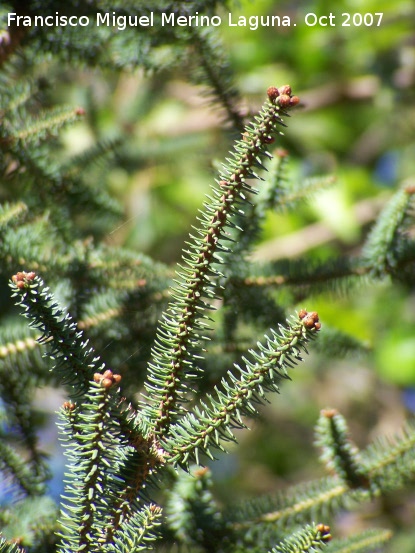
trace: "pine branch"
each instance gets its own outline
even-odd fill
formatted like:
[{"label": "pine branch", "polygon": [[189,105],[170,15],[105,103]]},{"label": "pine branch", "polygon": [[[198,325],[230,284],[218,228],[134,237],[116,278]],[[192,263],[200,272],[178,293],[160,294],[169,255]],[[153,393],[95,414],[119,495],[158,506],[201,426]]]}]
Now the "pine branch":
[{"label": "pine branch", "polygon": [[[222,274],[213,265],[223,263],[222,253],[228,253],[230,249],[222,244],[227,237],[227,230],[233,226],[232,216],[239,211],[239,207],[246,199],[245,194],[254,191],[245,179],[259,178],[252,168],[261,164],[261,157],[268,156],[267,146],[279,125],[283,124],[281,117],[285,110],[299,101],[297,97],[279,93],[275,87],[270,87],[268,92],[269,100],[257,118],[257,122],[248,127],[243,141],[238,141],[232,156],[220,177],[219,184],[220,189],[214,188],[200,220],[201,226],[185,254],[177,286],[172,293],[174,300],[170,305],[159,328],[150,365],[147,386],[148,404],[145,408],[148,417],[152,422],[156,434],[163,434],[182,412],[181,404],[185,401],[185,394],[191,380],[195,376],[199,345],[204,336],[207,316],[203,313],[210,308],[210,302],[215,296],[215,286],[214,279]],[[186,376],[186,384],[182,381]]]}]

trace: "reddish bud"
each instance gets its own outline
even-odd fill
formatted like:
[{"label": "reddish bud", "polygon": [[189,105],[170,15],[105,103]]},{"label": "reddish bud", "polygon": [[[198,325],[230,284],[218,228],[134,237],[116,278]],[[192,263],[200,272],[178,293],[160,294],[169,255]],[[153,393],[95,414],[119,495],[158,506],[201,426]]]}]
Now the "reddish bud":
[{"label": "reddish bud", "polygon": [[278,97],[280,93],[278,88],[274,87],[275,86],[270,86],[267,90],[267,94],[270,100],[273,101]]},{"label": "reddish bud", "polygon": [[281,87],[279,87],[279,91],[280,95],[286,95],[290,96],[291,94],[291,86],[289,85],[284,85]]},{"label": "reddish bud", "polygon": [[112,386],[113,382],[112,379],[108,378],[103,378],[101,381],[101,386],[107,389],[108,389]]},{"label": "reddish bud", "polygon": [[331,540],[330,527],[327,525],[321,524],[321,523],[317,525],[316,528],[320,533],[325,541],[329,541]]},{"label": "reddish bud", "polygon": [[321,411],[321,415],[327,418],[334,418],[337,414],[338,416],[338,412],[336,409],[332,408],[328,409],[324,409]]},{"label": "reddish bud", "polygon": [[284,95],[280,95],[277,100],[277,104],[282,108],[288,107],[290,104],[290,100],[291,100],[289,95],[283,94]]},{"label": "reddish bud", "polygon": [[299,97],[294,95],[290,99],[290,104],[289,102],[290,107],[294,107],[295,106],[300,102],[300,98]]},{"label": "reddish bud", "polygon": [[317,312],[312,312],[308,313],[302,318],[303,324],[306,328],[311,329],[319,330],[321,329],[321,325],[319,322],[319,317]]},{"label": "reddish bud", "polygon": [[80,107],[77,107],[75,110],[75,114],[79,116],[81,116],[85,115],[86,112],[84,108]]}]

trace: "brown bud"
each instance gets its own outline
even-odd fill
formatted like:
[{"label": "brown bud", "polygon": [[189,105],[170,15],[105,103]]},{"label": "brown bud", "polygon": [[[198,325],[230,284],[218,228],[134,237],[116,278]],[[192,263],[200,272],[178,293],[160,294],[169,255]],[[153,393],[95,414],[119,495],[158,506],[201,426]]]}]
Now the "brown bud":
[{"label": "brown bud", "polygon": [[295,95],[290,98],[290,104],[289,102],[290,107],[294,107],[295,106],[300,102],[300,98],[297,96]]},{"label": "brown bud", "polygon": [[290,104],[290,96],[286,94],[285,94],[278,96],[277,103],[278,105],[283,108],[288,107]]},{"label": "brown bud", "polygon": [[312,312],[308,313],[302,318],[303,324],[306,328],[320,330],[321,326],[319,322],[319,317],[317,312]]},{"label": "brown bud", "polygon": [[321,533],[322,537],[325,541],[331,541],[330,528],[328,525],[321,524],[321,523],[316,526],[317,531]]},{"label": "brown bud", "polygon": [[321,411],[321,415],[327,418],[334,418],[337,414],[338,416],[338,412],[336,409],[332,408],[327,408],[329,409],[324,409]]},{"label": "brown bud", "polygon": [[93,375],[94,382],[99,383],[103,379],[103,375],[100,373],[94,373],[94,377]]},{"label": "brown bud", "polygon": [[21,289],[25,288],[26,285],[25,284],[23,281],[20,281],[16,282],[16,284],[17,288]]},{"label": "brown bud", "polygon": [[66,410],[71,411],[75,409],[75,404],[69,401],[65,401],[62,407]]},{"label": "brown bud", "polygon": [[103,378],[101,381],[101,386],[107,389],[108,389],[112,386],[113,382],[112,379],[108,378]]},{"label": "brown bud", "polygon": [[103,373],[102,378],[107,378],[112,379],[113,374],[111,370],[108,369]]},{"label": "brown bud", "polygon": [[305,309],[301,309],[298,314],[300,319],[304,319],[307,315],[308,313]]},{"label": "brown bud", "polygon": [[269,144],[273,143],[275,140],[275,138],[271,136],[265,136],[263,140],[264,143]]},{"label": "brown bud", "polygon": [[280,87],[279,86],[279,91],[280,95],[286,95],[291,96],[291,91],[292,93],[291,86],[289,85],[284,85]]},{"label": "brown bud", "polygon": [[270,86],[267,90],[267,94],[270,100],[273,101],[278,97],[280,93],[278,88],[274,87],[275,86]]},{"label": "brown bud", "polygon": [[114,373],[113,378],[114,383],[118,384],[121,380],[122,379],[121,375],[117,374],[115,374]]}]

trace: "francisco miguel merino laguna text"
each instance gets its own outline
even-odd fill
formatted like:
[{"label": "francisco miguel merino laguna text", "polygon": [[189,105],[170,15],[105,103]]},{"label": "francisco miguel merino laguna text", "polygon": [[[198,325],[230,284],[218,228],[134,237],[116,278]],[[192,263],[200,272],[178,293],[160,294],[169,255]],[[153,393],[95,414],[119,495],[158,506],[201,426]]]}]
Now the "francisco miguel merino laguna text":
[{"label": "francisco miguel merino laguna text", "polygon": [[[54,15],[48,15],[22,16],[15,13],[8,13],[8,26],[22,26],[26,27],[37,26],[57,27],[78,26],[86,27],[92,24],[99,26],[111,26],[121,31],[128,27],[153,27],[157,25],[163,26],[200,27],[217,27],[223,24],[223,17],[216,15],[211,16],[201,15],[197,12],[193,15],[179,15],[174,12],[151,12],[147,15],[133,16],[117,15],[116,12],[97,13],[95,19],[88,16],[62,15],[56,11]],[[290,16],[255,16],[246,17],[242,15],[234,17],[232,13],[228,13],[227,23],[231,27],[249,27],[251,31],[262,27],[287,27],[291,26]]]}]

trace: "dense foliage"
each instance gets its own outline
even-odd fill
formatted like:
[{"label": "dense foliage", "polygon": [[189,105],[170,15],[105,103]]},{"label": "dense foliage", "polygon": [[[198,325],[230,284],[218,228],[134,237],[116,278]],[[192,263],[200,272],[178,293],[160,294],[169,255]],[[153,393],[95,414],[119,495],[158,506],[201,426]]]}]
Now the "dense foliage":
[{"label": "dense foliage", "polygon": [[[383,13],[381,25],[343,27],[341,14],[357,12],[352,2],[341,1],[336,8],[336,27],[306,26],[306,13],[328,14],[322,3],[248,2],[238,6],[226,1],[135,1],[45,2],[16,0],[0,6],[0,299],[1,475],[0,552],[140,551],[145,549],[207,551],[374,551],[381,547],[410,552],[412,541],[415,428],[409,413],[415,376],[413,299],[415,258],[413,215],[415,185],[413,174],[414,51],[410,21],[415,9],[406,3],[365,2],[365,14]],[[163,12],[184,18],[196,14],[223,19],[221,26],[95,25],[111,14],[149,21]],[[17,25],[18,19],[58,15],[91,21],[88,26]],[[65,476],[58,466],[60,456],[44,441],[54,422],[51,404],[60,405],[58,425],[65,455]],[[298,24],[284,27],[255,26],[261,15],[285,17]],[[246,20],[248,25],[227,26],[229,12],[233,21]]]}]

